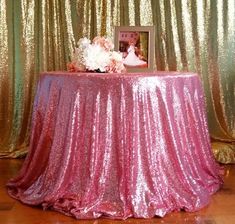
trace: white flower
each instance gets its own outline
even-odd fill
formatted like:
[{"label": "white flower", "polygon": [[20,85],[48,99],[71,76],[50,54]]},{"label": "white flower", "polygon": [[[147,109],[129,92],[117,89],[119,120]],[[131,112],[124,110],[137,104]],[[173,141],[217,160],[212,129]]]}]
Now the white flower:
[{"label": "white flower", "polygon": [[80,38],[78,42],[77,41],[77,45],[79,46],[79,48],[83,49],[87,48],[90,44],[91,42],[88,38],[84,37],[85,38]]},{"label": "white flower", "polygon": [[112,59],[119,62],[123,61],[123,58],[121,53],[114,51],[112,52],[111,53],[111,59]]},{"label": "white flower", "polygon": [[78,46],[75,50],[72,56],[72,61],[68,65],[68,69],[71,71],[95,71],[115,73],[125,72],[125,68],[123,63],[123,59],[121,53],[113,51],[113,44],[109,38],[101,37],[94,37],[92,44],[89,39],[85,37],[78,40]]},{"label": "white flower", "polygon": [[87,69],[91,71],[98,70],[98,68],[101,72],[105,72],[110,60],[109,56],[109,52],[105,51],[100,45],[92,44],[94,45],[89,45],[84,51],[84,58],[85,64]]}]

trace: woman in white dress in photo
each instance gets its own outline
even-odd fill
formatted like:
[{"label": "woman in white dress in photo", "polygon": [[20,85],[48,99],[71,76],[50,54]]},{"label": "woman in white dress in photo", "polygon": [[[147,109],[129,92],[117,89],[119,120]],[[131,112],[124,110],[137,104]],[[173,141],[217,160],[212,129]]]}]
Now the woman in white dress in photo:
[{"label": "woman in white dress in photo", "polygon": [[137,56],[135,52],[137,50],[135,50],[136,48],[134,44],[132,43],[130,43],[130,45],[127,50],[127,55],[124,59],[124,64],[128,66],[142,66],[140,67],[147,65],[147,62],[143,60],[142,60]]}]

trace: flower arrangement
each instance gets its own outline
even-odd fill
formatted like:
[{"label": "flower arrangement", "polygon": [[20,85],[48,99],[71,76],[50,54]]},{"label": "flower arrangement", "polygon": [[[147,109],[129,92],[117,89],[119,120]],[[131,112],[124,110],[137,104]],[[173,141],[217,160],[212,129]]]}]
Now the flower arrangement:
[{"label": "flower arrangement", "polygon": [[68,63],[68,70],[72,72],[81,71],[91,71],[102,72],[117,73],[121,73],[126,71],[123,61],[122,54],[118,52],[114,51],[114,46],[112,42],[109,38],[103,37],[95,37],[92,42],[88,38],[84,37],[86,38],[81,38],[78,42],[78,47],[74,51],[71,62]]}]

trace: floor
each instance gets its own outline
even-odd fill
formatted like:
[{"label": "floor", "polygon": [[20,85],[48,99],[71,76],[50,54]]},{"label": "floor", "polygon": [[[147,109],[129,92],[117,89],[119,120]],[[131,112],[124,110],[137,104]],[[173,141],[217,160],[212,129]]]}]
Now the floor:
[{"label": "floor", "polygon": [[168,223],[173,224],[182,224],[186,223],[193,224],[235,224],[235,165],[226,165],[225,168],[224,185],[222,189],[212,196],[210,205],[198,212],[193,213],[181,212],[177,212],[166,215],[164,218],[144,219],[128,219],[124,221],[119,221],[106,219],[88,220],[78,220],[53,211],[48,210],[44,211],[40,208],[27,206],[9,197],[6,191],[5,184],[9,179],[17,174],[23,162],[23,159],[0,159],[0,224],[70,224],[74,223],[81,224],[143,224],[163,224]]}]

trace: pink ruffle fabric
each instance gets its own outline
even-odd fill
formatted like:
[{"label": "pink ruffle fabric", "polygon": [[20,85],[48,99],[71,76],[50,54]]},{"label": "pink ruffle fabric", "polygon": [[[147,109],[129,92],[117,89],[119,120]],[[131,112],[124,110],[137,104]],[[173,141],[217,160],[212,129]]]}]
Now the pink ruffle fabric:
[{"label": "pink ruffle fabric", "polygon": [[40,76],[35,100],[29,153],[18,176],[10,180],[7,185],[9,194],[13,197],[28,205],[40,205],[45,209],[49,208],[80,219],[91,219],[103,216],[115,219],[125,219],[129,217],[146,218],[157,216],[162,217],[170,212],[183,209],[187,211],[196,211],[207,205],[212,194],[218,190],[223,182],[219,173],[220,169],[213,157],[211,149],[205,110],[203,89],[197,74],[191,73],[164,72],[125,74],[110,74],[47,72]]}]

